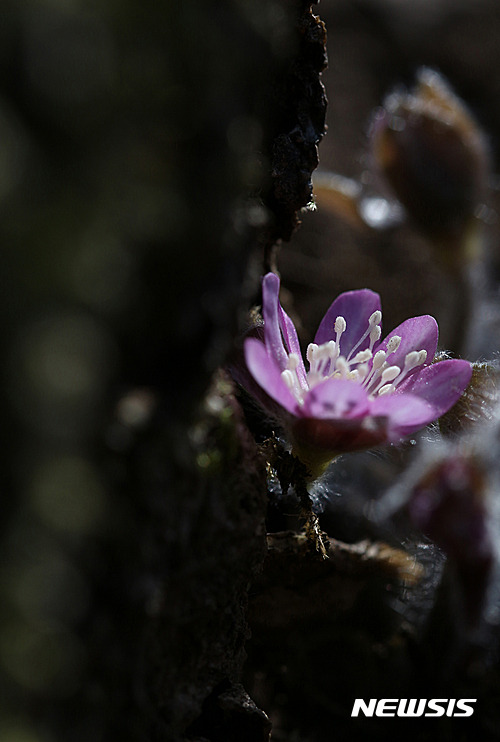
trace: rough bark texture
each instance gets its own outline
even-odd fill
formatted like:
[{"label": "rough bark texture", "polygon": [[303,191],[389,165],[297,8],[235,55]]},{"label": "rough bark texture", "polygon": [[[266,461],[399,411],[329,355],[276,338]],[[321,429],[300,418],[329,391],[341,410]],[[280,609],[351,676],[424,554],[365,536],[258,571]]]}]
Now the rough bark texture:
[{"label": "rough bark texture", "polygon": [[214,373],[227,355],[258,281],[246,281],[252,254],[262,265],[261,246],[292,235],[297,211],[311,199],[311,173],[317,163],[317,145],[323,133],[326,102],[319,75],[325,63],[325,29],[307,2],[144,3],[132,1],[115,4],[4,3],[0,71],[2,296],[4,474],[0,667],[7,705],[0,729],[2,739],[85,740],[207,740],[265,742],[271,724],[240,686],[248,629],[246,617],[247,591],[265,555],[266,465],[245,425],[228,379]]},{"label": "rough bark texture", "polygon": [[313,195],[311,175],[318,164],[318,144],[325,131],[326,100],[323,86],[319,74],[326,66],[326,30],[322,21],[309,13],[302,13],[297,24],[298,43],[295,59],[288,64],[273,86],[269,102],[272,118],[268,120],[267,135],[267,147],[270,154],[271,176],[271,190],[265,201],[274,216],[274,223],[270,231],[267,248],[272,247],[279,239],[288,240],[299,223],[298,212],[312,201]]}]

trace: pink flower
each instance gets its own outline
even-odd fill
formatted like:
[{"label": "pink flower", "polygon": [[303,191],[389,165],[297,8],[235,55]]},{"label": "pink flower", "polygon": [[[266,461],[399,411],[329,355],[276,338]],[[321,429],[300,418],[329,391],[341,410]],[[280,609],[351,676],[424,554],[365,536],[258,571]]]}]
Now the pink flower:
[{"label": "pink flower", "polygon": [[306,372],[295,327],[279,302],[279,277],[269,272],[263,279],[264,340],[248,337],[244,346],[246,364],[251,375],[265,394],[259,394],[260,402],[272,413],[278,415],[290,438],[295,454],[315,473],[321,471],[327,462],[341,453],[363,449],[387,442],[397,442],[438,418],[454,405],[470,381],[473,366],[465,360],[445,360],[432,364],[439,338],[436,320],[428,315],[407,319],[381,341],[381,297],[368,289],[346,292],[338,296],[327,311],[306,354],[309,368]]}]

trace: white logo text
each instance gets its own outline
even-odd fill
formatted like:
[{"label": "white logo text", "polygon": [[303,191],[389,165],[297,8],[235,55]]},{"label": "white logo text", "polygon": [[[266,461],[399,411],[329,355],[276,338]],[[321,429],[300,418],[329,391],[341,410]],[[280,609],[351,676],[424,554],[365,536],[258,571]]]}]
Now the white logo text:
[{"label": "white logo text", "polygon": [[474,712],[473,705],[477,699],[394,699],[370,699],[366,701],[362,699],[355,699],[351,715],[353,717],[358,717],[360,713],[367,717],[422,717],[440,717],[444,716],[453,717],[470,717]]}]

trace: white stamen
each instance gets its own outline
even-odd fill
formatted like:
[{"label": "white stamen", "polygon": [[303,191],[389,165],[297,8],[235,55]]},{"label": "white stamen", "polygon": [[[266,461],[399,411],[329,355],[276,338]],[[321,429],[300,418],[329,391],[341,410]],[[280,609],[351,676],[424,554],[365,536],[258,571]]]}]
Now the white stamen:
[{"label": "white stamen", "polygon": [[420,361],[420,351],[412,351],[407,353],[405,357],[404,371],[408,371],[419,365]]},{"label": "white stamen", "polygon": [[[335,348],[335,352],[331,354],[332,366],[333,368],[335,365],[335,361],[340,353],[340,340],[343,333],[345,332],[347,325],[345,318],[342,316],[338,316],[335,321],[334,327],[336,334]],[[330,371],[334,369],[331,367]]]},{"label": "white stamen", "polygon": [[363,382],[363,386],[367,387],[378,378],[380,374],[383,369],[387,357],[387,353],[382,350],[378,350],[373,357],[372,367],[370,372]]},{"label": "white stamen", "polygon": [[394,352],[399,348],[402,338],[399,336],[395,335],[389,339],[387,346],[387,351],[388,355]]},{"label": "white stamen", "polygon": [[373,358],[373,363],[372,368],[374,369],[378,369],[382,366],[386,359],[387,355],[385,351],[381,350],[380,350],[375,353],[375,354]]},{"label": "white stamen", "polygon": [[358,373],[358,380],[361,384],[362,383],[366,377],[370,369],[369,370],[369,365],[365,363],[362,364],[360,364],[356,370]]},{"label": "white stamen", "polygon": [[312,365],[315,355],[316,352],[319,346],[318,345],[314,343],[310,343],[307,348],[306,355],[307,361],[308,361],[310,365]]},{"label": "white stamen", "polygon": [[349,366],[344,356],[339,356],[336,362],[336,370],[341,378],[347,376],[349,372]]},{"label": "white stamen", "polygon": [[307,381],[309,388],[310,389],[314,388],[317,384],[324,380],[325,377],[321,374],[316,372],[313,372],[309,371],[307,375]]},{"label": "white stamen", "polygon": [[418,366],[423,364],[427,357],[427,351],[423,350],[418,351],[412,351],[406,354],[405,359],[404,367],[400,375],[394,381],[395,386],[399,384],[404,380],[411,370]]},{"label": "white stamen", "polygon": [[292,392],[296,400],[301,404],[303,403],[304,391],[307,389],[299,377],[298,369],[301,363],[300,357],[297,353],[293,352],[288,355],[287,364],[287,368],[280,375],[287,386]]},{"label": "white stamen", "polygon": [[394,365],[382,369],[381,377],[376,387],[372,390],[371,394],[377,394],[381,388],[389,382],[393,382],[399,375],[401,371],[400,367]]},{"label": "white stamen", "polygon": [[364,363],[372,358],[372,352],[369,348],[362,351],[359,351],[353,359],[349,361],[349,364]]},{"label": "white stamen", "polygon": [[[297,366],[293,369],[288,368],[281,372],[281,377],[294,396],[299,404],[303,404],[304,399],[303,397],[303,393],[296,370]],[[289,356],[289,366],[294,364],[297,357],[296,354],[289,354],[296,357],[291,360]]]},{"label": "white stamen", "polygon": [[381,333],[381,328],[378,324],[377,326],[370,330],[370,350],[372,350],[374,343],[378,341],[380,339]]},{"label": "white stamen", "polygon": [[333,357],[338,355],[338,343],[332,340],[330,340],[326,345],[326,356],[330,359],[334,358]]},{"label": "white stamen", "polygon": [[292,371],[291,371],[287,369],[281,372],[281,377],[287,386],[291,391],[293,391],[295,387],[294,375],[293,375]]},{"label": "white stamen", "polygon": [[381,387],[378,391],[378,395],[381,396],[392,393],[395,389],[395,388],[394,384],[385,384],[387,385]]},{"label": "white stamen", "polygon": [[381,376],[381,379],[384,384],[388,382],[392,381],[400,374],[401,370],[399,366],[393,365],[395,366],[390,366],[384,369]]},{"label": "white stamen", "polygon": [[334,360],[338,354],[338,350],[335,341],[331,340],[319,347],[315,354],[314,360],[316,361],[316,364],[312,370],[322,374],[327,375],[328,371],[329,362]]},{"label": "white stamen", "polygon": [[382,318],[382,314],[380,310],[377,310],[370,315],[368,322],[368,328],[353,347],[347,357],[348,362],[351,357],[356,351],[359,346],[363,343],[365,339],[369,336],[370,340],[369,350],[371,351],[375,342],[380,338],[381,332],[381,328],[378,326]]},{"label": "white stamen", "polygon": [[334,328],[336,333],[340,335],[346,330],[346,321],[344,317],[340,316],[338,316],[335,321],[335,323]]}]

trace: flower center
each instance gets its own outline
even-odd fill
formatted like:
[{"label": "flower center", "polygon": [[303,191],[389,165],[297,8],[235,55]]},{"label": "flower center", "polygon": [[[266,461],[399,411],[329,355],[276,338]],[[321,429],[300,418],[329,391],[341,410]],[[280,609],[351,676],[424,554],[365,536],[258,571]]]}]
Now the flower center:
[{"label": "flower center", "polygon": [[[413,369],[425,363],[428,354],[426,350],[412,351],[406,354],[403,367],[390,364],[389,357],[398,350],[402,337],[395,335],[389,339],[386,350],[379,350],[373,354],[373,347],[380,338],[382,314],[378,309],[370,316],[367,328],[350,351],[347,357],[341,353],[341,339],[347,328],[345,317],[338,316],[334,323],[335,339],[320,345],[313,343],[309,344],[306,355],[310,367],[307,376],[307,385],[300,381],[297,371],[300,361],[296,353],[289,353],[287,369],[280,375],[301,405],[304,401],[304,394],[319,383],[329,378],[349,379],[363,386],[371,399],[386,394],[391,394]],[[357,349],[369,337],[369,346],[361,351]]]}]

